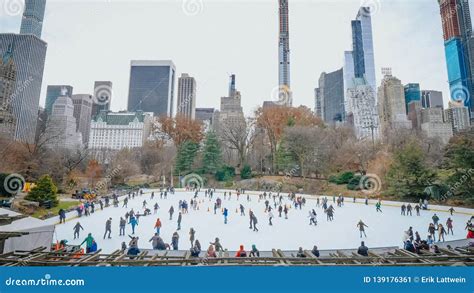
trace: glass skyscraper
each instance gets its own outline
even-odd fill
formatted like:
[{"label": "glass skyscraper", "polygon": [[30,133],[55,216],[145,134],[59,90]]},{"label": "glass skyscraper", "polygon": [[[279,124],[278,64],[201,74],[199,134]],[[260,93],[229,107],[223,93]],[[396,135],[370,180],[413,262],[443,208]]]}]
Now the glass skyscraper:
[{"label": "glass skyscraper", "polygon": [[342,68],[336,71],[328,73],[323,72],[319,79],[319,87],[315,91],[315,97],[319,105],[315,105],[320,108],[319,113],[320,117],[328,124],[333,125],[344,120],[344,97],[343,76],[343,72]]},{"label": "glass skyscraper", "polygon": [[[370,88],[374,96],[376,92],[375,65],[374,60],[373,38],[372,31],[371,14],[370,7],[360,7],[360,8],[355,19],[351,21],[352,37],[352,51],[345,51],[344,54],[343,80],[344,110],[346,114],[343,116],[345,120],[349,115],[349,113],[354,113],[355,109],[351,109],[350,106],[355,104],[350,101],[354,95],[350,91],[360,87],[361,84],[364,84]],[[376,113],[377,106],[375,102],[370,112]]]},{"label": "glass skyscraper", "polygon": [[449,83],[452,101],[461,102],[473,112],[473,106],[472,99],[474,96],[474,83],[472,77],[474,73],[474,39],[472,35],[472,26],[468,0],[439,0],[442,23],[445,52]]},{"label": "glass skyscraper", "polygon": [[175,75],[175,66],[172,61],[168,60],[154,61],[147,60],[143,61],[132,61],[131,66],[128,103],[128,111],[133,112],[140,110],[148,112],[153,112],[155,116],[159,116],[166,115],[171,117],[173,114],[173,110]]},{"label": "glass skyscraper", "polygon": [[12,46],[13,58],[17,70],[15,88],[12,97],[12,112],[17,121],[15,133],[15,139],[20,141],[33,142],[35,137],[38,111],[44,68],[47,46],[45,42],[33,35],[4,34],[0,34],[0,57]]},{"label": "glass skyscraper", "polygon": [[20,34],[30,34],[34,35],[39,38],[41,38],[42,31],[42,27],[46,4],[46,0],[25,0],[25,8],[22,19],[21,25]]},{"label": "glass skyscraper", "polygon": [[406,85],[405,84],[404,89],[405,101],[407,113],[408,113],[408,104],[411,102],[416,101],[421,102],[421,96],[420,85],[417,83],[410,83]]},{"label": "glass skyscraper", "polygon": [[[56,101],[58,97],[62,96],[66,96],[70,98],[72,97],[73,93],[73,87],[69,85],[48,85],[46,94],[45,109],[45,110],[49,117],[49,115],[51,115],[54,102]],[[64,93],[63,91],[64,88]]]}]

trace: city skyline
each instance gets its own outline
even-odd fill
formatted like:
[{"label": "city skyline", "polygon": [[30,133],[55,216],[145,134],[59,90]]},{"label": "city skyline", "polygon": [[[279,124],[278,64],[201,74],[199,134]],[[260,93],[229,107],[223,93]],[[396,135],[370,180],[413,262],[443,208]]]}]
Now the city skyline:
[{"label": "city skyline", "polygon": [[[279,58],[275,43],[278,38],[278,4],[269,1],[236,3],[227,4],[225,14],[220,3],[205,1],[196,15],[189,15],[179,4],[167,2],[147,2],[138,10],[126,3],[107,3],[93,2],[89,5],[74,3],[52,2],[46,9],[43,37],[49,45],[40,105],[44,106],[47,84],[72,84],[76,93],[93,93],[93,80],[111,80],[114,84],[114,94],[113,111],[126,109],[130,61],[136,59],[164,60],[171,59],[176,65],[178,75],[186,71],[195,77],[199,89],[197,93],[197,107],[218,107],[219,99],[226,91],[228,74],[232,72],[237,75],[245,113],[249,114],[265,100],[271,99],[272,91],[278,83],[275,74],[278,70],[274,61]],[[381,80],[380,67],[390,66],[403,83],[420,83],[421,89],[438,90],[443,92],[445,108],[449,97],[449,93],[442,41],[442,30],[438,4],[428,0],[415,3],[376,1],[379,5],[375,7],[373,17],[374,45],[378,86]],[[290,1],[290,16],[292,31],[292,87],[294,106],[302,104],[312,109],[314,105],[313,92],[322,71],[328,72],[342,66],[343,52],[351,47],[350,23],[359,9],[360,1],[338,1],[332,4],[320,1]],[[156,9],[159,15],[167,13],[177,18],[175,23],[182,22],[196,26],[192,29],[186,25],[169,26],[164,29],[139,20],[149,15],[149,9]],[[121,26],[116,20],[122,10],[129,12],[128,18],[133,19],[140,17],[135,24],[126,23],[129,27],[123,33],[130,39],[128,43],[140,45],[131,47],[119,41],[116,30],[111,31],[112,25]],[[242,10],[249,10],[249,23],[261,18],[268,20],[252,31],[247,23],[241,28],[233,21]],[[183,27],[191,31],[182,51],[179,44],[165,44],[175,35],[179,35]],[[19,16],[15,15],[0,22],[7,32],[18,32]],[[97,20],[77,23],[78,18],[87,20],[96,15],[111,16],[94,31],[87,29],[89,25],[98,24]],[[163,42],[147,38],[147,33],[153,27],[158,28],[157,32]],[[408,41],[416,36],[419,46],[406,48],[400,40]],[[226,26],[219,28],[212,24],[227,18]],[[228,39],[235,39],[230,48],[224,45]],[[400,25],[395,32],[391,25],[395,20]],[[330,31],[324,30],[321,22],[332,26]],[[58,25],[66,16],[71,19],[62,26]],[[407,8],[410,15],[398,19]],[[149,22],[160,24],[159,16]],[[145,31],[136,35],[129,34],[134,30]],[[67,62],[69,71],[60,66]],[[415,32],[406,30],[414,27],[419,29]],[[66,15],[73,10],[75,15]],[[86,46],[89,42],[97,46]],[[201,34],[192,34],[199,30]],[[83,53],[73,57],[79,51]],[[213,59],[206,58],[213,54]]]}]

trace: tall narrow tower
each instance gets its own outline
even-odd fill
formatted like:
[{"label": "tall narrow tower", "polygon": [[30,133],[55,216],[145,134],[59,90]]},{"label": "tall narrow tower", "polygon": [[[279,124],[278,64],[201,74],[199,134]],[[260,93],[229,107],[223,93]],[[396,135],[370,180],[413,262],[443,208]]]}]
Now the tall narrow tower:
[{"label": "tall narrow tower", "polygon": [[39,38],[41,38],[42,28],[44,16],[45,12],[46,0],[25,0],[25,7],[22,18],[21,25],[20,34],[30,34],[34,35]]},{"label": "tall narrow tower", "polygon": [[279,0],[279,103],[288,106],[292,106],[292,99],[290,87],[290,62],[289,33],[289,21],[288,0]]}]

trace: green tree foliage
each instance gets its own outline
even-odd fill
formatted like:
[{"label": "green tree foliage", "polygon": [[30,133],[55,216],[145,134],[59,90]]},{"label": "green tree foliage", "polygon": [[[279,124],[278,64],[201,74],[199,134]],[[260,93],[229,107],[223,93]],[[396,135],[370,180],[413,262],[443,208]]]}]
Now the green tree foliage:
[{"label": "green tree foliage", "polygon": [[221,181],[228,181],[232,180],[235,176],[235,168],[231,166],[228,166],[224,165],[216,172],[215,176],[216,180]]},{"label": "green tree foliage", "polygon": [[283,142],[278,145],[277,151],[275,156],[276,158],[276,166],[278,171],[284,171],[289,170],[298,164],[292,153],[287,149],[286,144],[287,143]]},{"label": "green tree foliage", "polygon": [[57,188],[52,179],[49,175],[44,175],[36,182],[36,186],[32,189],[26,197],[27,200],[33,201],[41,203],[48,201],[51,201],[52,205],[56,206],[59,202],[57,198]]},{"label": "green tree foliage", "polygon": [[392,195],[402,198],[420,199],[424,197],[424,192],[425,188],[432,185],[436,178],[436,174],[427,166],[425,154],[417,142],[411,142],[394,152],[393,162],[390,167],[386,178],[387,184],[387,192]]},{"label": "green tree foliage", "polygon": [[346,172],[344,172],[337,175],[331,176],[329,178],[329,182],[334,183],[339,185],[344,184],[348,184],[354,176],[354,173],[350,171]]},{"label": "green tree foliage", "polygon": [[241,171],[240,175],[242,179],[248,179],[252,178],[252,171],[250,166],[251,165],[245,164],[241,170]]},{"label": "green tree foliage", "polygon": [[203,164],[202,169],[204,173],[215,174],[219,168],[222,164],[221,148],[216,134],[212,130],[206,134],[203,149],[203,158],[202,160]]},{"label": "green tree foliage", "polygon": [[199,146],[197,143],[190,141],[186,141],[179,146],[176,159],[176,172],[183,174],[188,173],[192,171],[193,165]]},{"label": "green tree foliage", "polygon": [[448,187],[448,191],[445,197],[458,196],[470,202],[474,202],[474,131],[470,131],[459,135],[452,139],[445,149],[445,162],[444,166],[447,170],[448,176],[445,183]]}]

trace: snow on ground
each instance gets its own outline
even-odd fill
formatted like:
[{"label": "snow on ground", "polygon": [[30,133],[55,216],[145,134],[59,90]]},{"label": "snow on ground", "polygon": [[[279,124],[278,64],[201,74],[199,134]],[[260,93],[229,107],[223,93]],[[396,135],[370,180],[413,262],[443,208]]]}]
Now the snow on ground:
[{"label": "snow on ground", "polygon": [[[383,213],[377,213],[373,204],[365,205],[362,199],[358,199],[356,203],[352,203],[352,198],[345,198],[344,207],[337,207],[330,197],[328,202],[335,207],[334,221],[328,222],[322,209],[316,207],[316,200],[307,198],[307,204],[300,210],[290,209],[288,219],[279,218],[277,210],[273,210],[274,215],[273,226],[269,226],[264,200],[259,201],[257,195],[250,195],[251,202],[246,200],[246,195],[241,195],[239,201],[233,191],[231,200],[224,200],[223,192],[215,192],[212,202],[201,191],[197,199],[201,201],[198,211],[189,207],[189,214],[183,214],[179,243],[179,250],[190,249],[189,232],[191,226],[196,232],[196,237],[201,243],[203,251],[207,249],[209,242],[219,237],[224,248],[235,251],[242,243],[247,249],[253,244],[263,251],[275,248],[285,250],[297,250],[299,246],[310,250],[315,244],[321,249],[341,249],[358,247],[363,239],[368,247],[401,246],[404,232],[411,226],[424,239],[428,234],[427,229],[434,211],[421,211],[421,216],[417,216],[413,209],[413,216],[400,216],[400,208],[382,204]],[[140,217],[135,236],[140,236],[139,247],[152,249],[149,240],[155,232],[154,225],[158,216],[162,222],[161,236],[166,243],[170,243],[172,235],[177,229],[178,203],[180,199],[189,202],[194,197],[194,192],[178,192],[168,195],[168,199],[160,199],[159,190],[155,190],[155,200],[150,200],[151,189],[129,201],[127,209],[122,207],[122,197],[119,207],[107,207],[101,212],[97,204],[95,213],[91,216],[68,220],[65,224],[56,225],[56,236],[58,240],[67,239],[69,244],[80,244],[90,231],[96,240],[99,249],[106,253],[119,249],[123,241],[129,243],[129,236],[119,236],[119,219],[132,208],[143,213],[142,204],[145,199],[148,203],[148,207],[152,210],[152,215]],[[471,215],[456,213],[451,217],[448,212],[436,211],[444,227],[448,216],[454,220],[454,235],[446,236],[446,241],[466,238],[465,224]],[[224,224],[224,217],[220,211],[214,214],[213,205],[217,196],[223,200],[222,206],[229,209],[228,224]],[[258,232],[253,232],[249,227],[248,209],[253,210],[258,219]],[[106,219],[112,217],[112,239],[103,239]],[[317,212],[318,226],[309,225],[308,211],[314,208]],[[357,224],[360,219],[369,226],[366,228],[367,238],[360,238]],[[79,239],[73,240],[73,227],[79,221],[84,228]],[[245,206],[246,216],[240,216],[240,212],[235,213],[241,203]],[[175,208],[175,213],[171,221],[168,212],[171,205]],[[153,206],[157,201],[160,207],[157,214],[153,215]],[[125,234],[131,234],[131,226],[127,225]],[[283,204],[292,204],[285,195]]]}]

